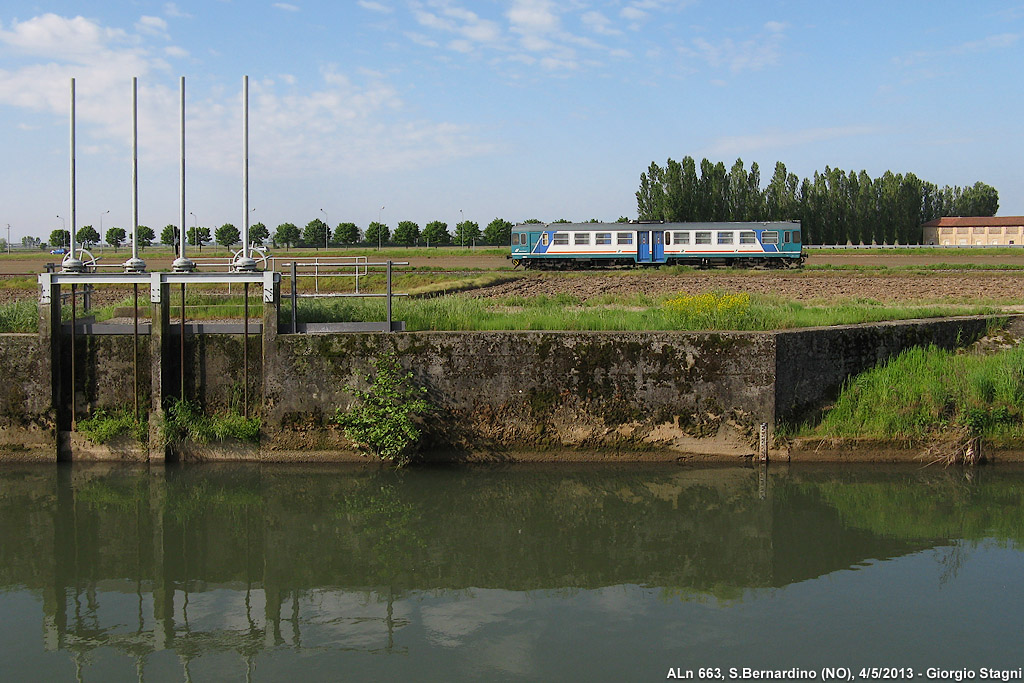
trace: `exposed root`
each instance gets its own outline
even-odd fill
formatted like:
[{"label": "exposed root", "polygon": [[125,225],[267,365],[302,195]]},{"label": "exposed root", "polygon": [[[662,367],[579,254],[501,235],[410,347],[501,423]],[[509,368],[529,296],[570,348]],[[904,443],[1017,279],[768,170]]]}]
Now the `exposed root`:
[{"label": "exposed root", "polygon": [[919,457],[928,461],[925,467],[941,463],[945,467],[956,465],[976,466],[985,462],[985,457],[982,450],[982,443],[980,437],[971,434],[965,429],[960,429],[949,435],[935,438]]}]

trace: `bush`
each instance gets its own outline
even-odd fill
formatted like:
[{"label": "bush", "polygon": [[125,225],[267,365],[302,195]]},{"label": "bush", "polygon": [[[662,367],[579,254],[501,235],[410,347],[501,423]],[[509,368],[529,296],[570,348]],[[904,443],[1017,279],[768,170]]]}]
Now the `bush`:
[{"label": "bush", "polygon": [[390,353],[379,357],[375,363],[375,376],[367,375],[365,379],[370,386],[368,391],[362,391],[347,385],[346,389],[356,397],[358,404],[346,412],[338,408],[336,415],[336,422],[344,428],[346,436],[363,449],[384,460],[403,466],[409,463],[420,439],[420,431],[416,421],[434,408],[424,397],[426,389],[412,384],[412,372],[403,372],[394,354]]},{"label": "bush", "polygon": [[206,415],[195,402],[173,398],[167,410],[162,432],[165,444],[179,443],[189,439],[196,443],[204,444],[214,441],[222,441],[233,439],[240,441],[258,442],[261,424],[259,418],[247,418],[234,411],[225,415]]}]

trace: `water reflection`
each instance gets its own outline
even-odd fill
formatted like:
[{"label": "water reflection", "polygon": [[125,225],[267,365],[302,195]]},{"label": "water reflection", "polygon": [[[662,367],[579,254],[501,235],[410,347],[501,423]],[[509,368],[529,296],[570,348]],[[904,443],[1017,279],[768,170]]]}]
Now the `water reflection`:
[{"label": "water reflection", "polygon": [[[262,671],[273,673],[282,653],[344,657],[346,652],[420,659],[474,642],[474,666],[512,676],[535,677],[539,629],[579,628],[582,619],[599,643],[611,626],[636,620],[640,602],[652,596],[659,604],[739,604],[762,592],[934,548],[941,582],[955,577],[980,538],[1019,549],[1024,538],[1024,474],[1016,470],[957,471],[906,469],[743,469],[525,467],[408,471],[244,465],[150,469],[106,467],[8,467],[0,472],[0,586],[4,612],[28,623],[42,618],[42,649],[35,634],[22,637],[31,649],[69,654],[80,676],[84,672],[142,679],[147,669],[189,679],[194,660],[204,659],[208,675],[250,675],[260,654]],[[563,623],[567,604],[576,610],[573,623]]]}]

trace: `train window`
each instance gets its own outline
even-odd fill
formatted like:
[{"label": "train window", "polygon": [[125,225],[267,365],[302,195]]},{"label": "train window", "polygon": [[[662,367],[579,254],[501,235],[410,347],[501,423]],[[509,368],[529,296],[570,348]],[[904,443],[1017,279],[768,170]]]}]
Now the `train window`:
[{"label": "train window", "polygon": [[799,230],[794,230],[791,234],[791,239],[793,243],[801,243],[801,235]]},{"label": "train window", "polygon": [[596,235],[596,245],[612,245],[611,232],[597,232]]},{"label": "train window", "polygon": [[574,245],[590,245],[590,233],[582,232],[578,232],[574,234]]},{"label": "train window", "polygon": [[633,244],[633,234],[628,232],[621,232],[617,234],[617,244],[622,245],[629,245]]},{"label": "train window", "polygon": [[756,244],[756,239],[754,231],[741,231],[739,240],[740,240],[739,244]]},{"label": "train window", "polygon": [[545,232],[541,234],[541,244],[545,246],[549,246],[549,233]]},{"label": "train window", "polygon": [[778,238],[779,236],[777,231],[763,231],[761,239],[762,244],[778,244]]},{"label": "train window", "polygon": [[790,231],[787,231],[783,232],[783,242],[786,243],[790,243],[791,241],[791,235]]},{"label": "train window", "polygon": [[562,232],[554,232],[553,243],[556,245],[569,245],[569,237],[568,233]]},{"label": "train window", "polygon": [[665,243],[666,245],[670,245],[672,244],[671,233],[669,232],[665,232]]},{"label": "train window", "polygon": [[672,232],[674,243],[678,245],[684,245],[690,243],[690,232]]},{"label": "train window", "polygon": [[695,244],[702,245],[711,245],[711,232],[703,232],[699,231],[695,233]]},{"label": "train window", "polygon": [[733,244],[734,237],[732,232],[717,232],[717,244],[722,245],[729,245]]}]

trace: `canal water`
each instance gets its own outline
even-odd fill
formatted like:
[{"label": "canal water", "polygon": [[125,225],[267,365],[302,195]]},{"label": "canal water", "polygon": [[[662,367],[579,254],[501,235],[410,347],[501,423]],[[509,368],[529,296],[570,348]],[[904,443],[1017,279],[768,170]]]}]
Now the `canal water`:
[{"label": "canal water", "polygon": [[1015,679],[1024,663],[1024,470],[1000,465],[971,470],[910,467],[845,467],[523,466],[393,470],[334,466],[200,465],[149,469],[106,466],[6,466],[0,470],[0,673],[3,680],[165,681],[394,680],[664,680],[669,676],[738,680],[745,670],[778,670],[819,682],[834,673],[865,679],[868,667],[893,667],[898,675],[923,680]]}]

